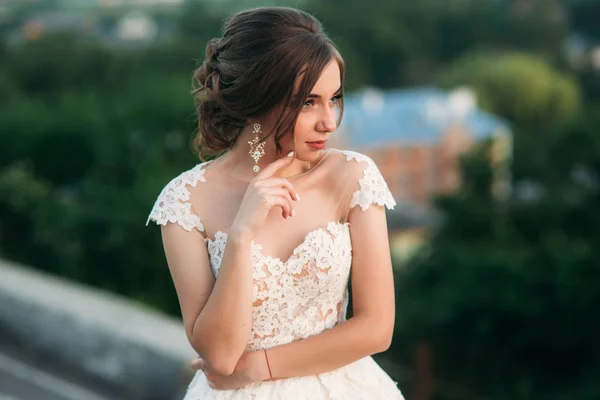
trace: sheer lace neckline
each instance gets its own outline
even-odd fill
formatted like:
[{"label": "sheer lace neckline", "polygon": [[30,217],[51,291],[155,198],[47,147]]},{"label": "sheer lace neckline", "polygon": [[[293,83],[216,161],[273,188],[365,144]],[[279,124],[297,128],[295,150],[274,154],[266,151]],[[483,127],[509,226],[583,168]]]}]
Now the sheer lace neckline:
[{"label": "sheer lace neckline", "polygon": [[[281,257],[276,257],[269,255],[263,253],[263,245],[256,241],[252,240],[251,245],[252,253],[259,255],[264,259],[285,265],[289,264],[291,260],[295,259],[314,236],[324,233],[334,233],[338,230],[348,230],[350,223],[348,222],[329,221],[325,226],[319,227],[310,231],[305,235],[303,240],[294,248],[289,257],[284,262]],[[215,232],[215,236],[214,239],[208,238],[204,238],[205,242],[212,244],[216,242],[226,242],[228,237],[227,233],[219,230]]]}]

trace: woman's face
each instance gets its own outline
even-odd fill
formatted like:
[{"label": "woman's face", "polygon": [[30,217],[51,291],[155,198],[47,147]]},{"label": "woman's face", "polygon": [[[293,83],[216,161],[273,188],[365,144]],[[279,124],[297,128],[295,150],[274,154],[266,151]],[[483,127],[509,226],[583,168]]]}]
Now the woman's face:
[{"label": "woman's face", "polygon": [[337,104],[340,99],[341,82],[339,65],[336,60],[332,60],[326,68],[312,89],[299,114],[294,129],[294,136],[287,134],[280,141],[284,155],[295,148],[297,159],[305,161],[315,161],[319,159],[321,150],[325,147],[328,138],[337,127],[337,119],[338,113]]}]

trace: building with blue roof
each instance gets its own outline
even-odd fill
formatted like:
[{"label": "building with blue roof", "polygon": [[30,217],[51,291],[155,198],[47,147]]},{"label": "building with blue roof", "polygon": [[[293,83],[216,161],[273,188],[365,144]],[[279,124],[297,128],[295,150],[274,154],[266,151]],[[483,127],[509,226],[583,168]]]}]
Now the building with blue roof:
[{"label": "building with blue roof", "polygon": [[446,91],[436,87],[419,87],[406,89],[381,90],[369,88],[345,95],[343,121],[332,139],[334,146],[354,150],[368,155],[376,162],[398,204],[394,210],[388,213],[388,219],[392,249],[402,257],[423,242],[430,227],[436,222],[435,211],[431,207],[431,196],[452,192],[460,185],[459,157],[479,143],[491,142],[491,158],[497,179],[495,186],[499,196],[506,196],[509,178],[509,163],[512,146],[512,136],[508,122],[477,107],[474,93],[466,88]]},{"label": "building with blue roof", "polygon": [[344,135],[344,141],[354,148],[365,148],[411,143],[435,143],[451,124],[461,124],[478,140],[491,138],[495,135],[510,131],[508,123],[502,119],[476,107],[473,94],[467,89],[458,89],[451,93],[435,87],[423,87],[419,88],[387,90],[365,89],[345,96],[345,114],[340,128]]}]

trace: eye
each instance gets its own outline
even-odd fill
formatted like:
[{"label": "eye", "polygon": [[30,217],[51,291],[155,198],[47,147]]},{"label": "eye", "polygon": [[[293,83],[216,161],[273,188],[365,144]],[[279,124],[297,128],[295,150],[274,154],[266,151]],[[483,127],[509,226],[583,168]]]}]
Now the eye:
[{"label": "eye", "polygon": [[313,106],[314,104],[314,100],[308,100],[303,104],[303,108],[306,109],[307,109]]},{"label": "eye", "polygon": [[342,95],[337,95],[333,97],[332,97],[331,101],[333,104],[337,104],[340,100],[342,97]]}]

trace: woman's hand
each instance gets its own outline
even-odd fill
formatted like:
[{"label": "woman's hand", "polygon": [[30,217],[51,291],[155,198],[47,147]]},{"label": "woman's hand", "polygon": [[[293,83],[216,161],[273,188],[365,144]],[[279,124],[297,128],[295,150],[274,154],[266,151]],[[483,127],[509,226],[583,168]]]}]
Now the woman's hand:
[{"label": "woman's hand", "polygon": [[208,370],[202,358],[198,357],[192,361],[192,368],[196,370],[202,370],[207,378],[210,387],[216,390],[229,390],[241,388],[255,382],[265,381],[269,379],[269,374],[265,356],[263,351],[245,351],[236,366],[234,371],[231,375],[227,376],[218,375]]},{"label": "woman's hand", "polygon": [[274,207],[281,207],[283,219],[294,215],[294,202],[300,199],[298,195],[289,180],[282,178],[274,177],[275,173],[281,169],[289,165],[292,161],[293,152],[290,152],[287,157],[283,157],[273,162],[264,168],[250,183],[245,194],[235,218],[230,229],[234,234],[239,234],[251,239],[259,228],[263,227],[270,210]]}]

